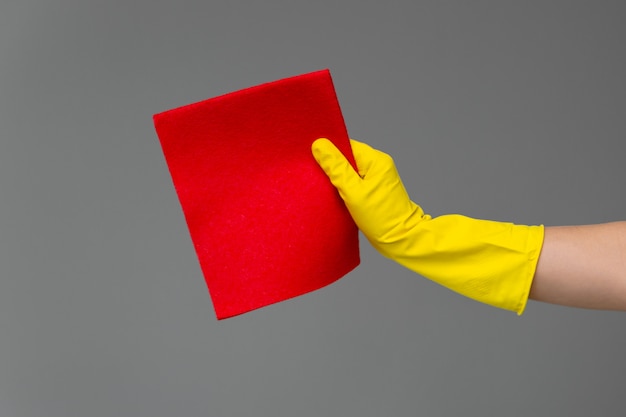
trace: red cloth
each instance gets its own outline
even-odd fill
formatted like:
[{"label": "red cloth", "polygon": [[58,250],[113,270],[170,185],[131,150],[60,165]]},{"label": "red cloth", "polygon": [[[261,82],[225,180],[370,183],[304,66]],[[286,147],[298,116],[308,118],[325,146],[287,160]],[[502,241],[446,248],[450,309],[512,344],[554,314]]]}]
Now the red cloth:
[{"label": "red cloth", "polygon": [[310,146],[316,138],[325,137],[333,141],[355,167],[346,129],[329,71],[322,70],[245,89],[154,115],[154,123],[187,223],[218,319],[230,317],[316,290],[339,279],[359,264],[358,231],[342,200],[312,156]]}]

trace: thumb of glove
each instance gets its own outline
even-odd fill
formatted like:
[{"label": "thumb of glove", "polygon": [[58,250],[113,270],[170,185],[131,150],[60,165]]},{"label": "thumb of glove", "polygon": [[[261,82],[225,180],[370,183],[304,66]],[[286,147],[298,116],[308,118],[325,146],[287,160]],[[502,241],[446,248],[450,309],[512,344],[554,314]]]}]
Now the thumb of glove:
[{"label": "thumb of glove", "polygon": [[385,254],[382,244],[399,239],[405,230],[424,218],[424,214],[420,207],[411,201],[404,187],[391,157],[386,154],[358,141],[351,140],[351,145],[359,173],[355,171],[340,151],[328,139],[317,139],[312,146],[313,155],[341,196],[358,227],[375,247]]},{"label": "thumb of glove", "polygon": [[350,199],[350,190],[359,186],[361,179],[349,162],[341,152],[331,141],[325,138],[319,138],[312,145],[312,150],[313,156],[329,178],[331,182],[337,189],[340,195],[345,202]]}]

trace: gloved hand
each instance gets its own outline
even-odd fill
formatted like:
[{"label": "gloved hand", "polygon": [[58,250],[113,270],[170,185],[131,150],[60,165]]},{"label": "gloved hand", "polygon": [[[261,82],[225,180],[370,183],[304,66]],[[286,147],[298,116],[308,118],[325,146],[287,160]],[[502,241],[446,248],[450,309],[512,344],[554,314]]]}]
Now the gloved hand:
[{"label": "gloved hand", "polygon": [[487,304],[516,312],[521,315],[525,308],[543,242],[544,226],[527,226],[508,223],[474,219],[455,214],[441,216],[434,218],[425,214],[421,207],[411,201],[404,187],[391,157],[362,143],[350,140],[358,170],[358,174],[338,149],[328,139],[317,139],[312,146],[313,155],[338,191],[357,225],[372,245],[382,254],[419,274],[463,295]]}]

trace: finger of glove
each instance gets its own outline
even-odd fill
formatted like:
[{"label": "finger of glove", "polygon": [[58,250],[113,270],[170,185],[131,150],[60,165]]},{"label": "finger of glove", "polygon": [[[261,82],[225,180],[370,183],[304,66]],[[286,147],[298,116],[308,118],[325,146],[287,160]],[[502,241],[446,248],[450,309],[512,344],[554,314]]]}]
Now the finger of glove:
[{"label": "finger of glove", "polygon": [[347,202],[350,200],[351,190],[357,189],[362,181],[360,177],[345,157],[329,139],[322,138],[315,141],[312,146],[313,156],[329,178],[331,182],[338,190],[342,198]]}]

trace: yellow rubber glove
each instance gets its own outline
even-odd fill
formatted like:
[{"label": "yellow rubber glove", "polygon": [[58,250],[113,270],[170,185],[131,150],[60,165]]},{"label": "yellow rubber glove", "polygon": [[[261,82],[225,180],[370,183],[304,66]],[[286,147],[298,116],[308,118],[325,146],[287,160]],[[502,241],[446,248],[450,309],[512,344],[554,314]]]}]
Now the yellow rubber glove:
[{"label": "yellow rubber glove", "polygon": [[421,207],[410,200],[391,157],[362,143],[351,140],[351,145],[359,172],[355,171],[338,149],[328,139],[317,139],[312,146],[313,155],[339,192],[354,220],[369,241],[380,253],[419,274],[465,296],[490,305],[522,314],[526,305],[543,241],[544,226],[529,226],[485,220],[474,219],[455,214],[432,218],[424,213]]}]

